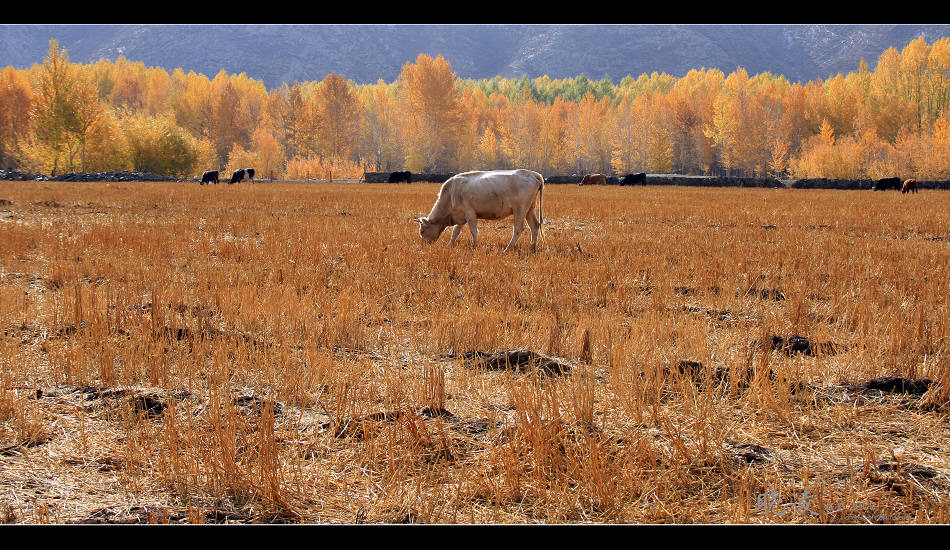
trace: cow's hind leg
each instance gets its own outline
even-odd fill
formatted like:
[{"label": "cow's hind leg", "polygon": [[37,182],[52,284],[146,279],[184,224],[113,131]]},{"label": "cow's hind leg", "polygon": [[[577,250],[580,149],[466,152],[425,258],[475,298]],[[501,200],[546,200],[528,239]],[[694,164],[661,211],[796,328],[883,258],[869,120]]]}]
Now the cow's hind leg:
[{"label": "cow's hind leg", "polygon": [[525,211],[515,211],[513,219],[513,233],[510,241],[504,250],[506,252],[514,246],[518,240],[522,232],[524,227],[525,215]]}]

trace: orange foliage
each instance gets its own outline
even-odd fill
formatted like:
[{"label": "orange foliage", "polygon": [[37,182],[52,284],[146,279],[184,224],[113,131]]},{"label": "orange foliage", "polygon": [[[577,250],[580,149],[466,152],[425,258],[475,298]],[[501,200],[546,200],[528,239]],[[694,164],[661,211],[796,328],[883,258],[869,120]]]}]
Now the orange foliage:
[{"label": "orange foliage", "polygon": [[[607,79],[595,82],[585,77],[460,81],[446,58],[424,55],[404,65],[397,81],[357,85],[334,73],[319,82],[290,83],[268,92],[261,81],[220,71],[213,78],[179,69],[169,71],[120,58],[84,66],[72,64],[54,42],[46,65],[24,70],[7,68],[0,75],[0,162],[7,166],[28,165],[55,169],[81,165],[88,147],[96,165],[125,158],[123,142],[103,116],[117,121],[126,112],[169,121],[192,136],[189,154],[210,169],[242,160],[263,167],[275,178],[308,179],[360,173],[364,165],[374,171],[409,169],[415,172],[524,167],[550,175],[592,172],[622,174],[639,171],[794,177],[872,177],[896,171],[921,178],[945,177],[948,145],[946,111],[950,104],[950,37],[929,44],[922,38],[882,52],[873,71],[863,59],[856,72],[799,84],[768,73],[751,76],[741,67],[727,75],[718,70],[696,69],[679,79],[661,74],[627,76],[616,87]],[[55,96],[54,77],[77,80],[84,95]],[[54,117],[56,101],[72,104],[72,122]]]}]

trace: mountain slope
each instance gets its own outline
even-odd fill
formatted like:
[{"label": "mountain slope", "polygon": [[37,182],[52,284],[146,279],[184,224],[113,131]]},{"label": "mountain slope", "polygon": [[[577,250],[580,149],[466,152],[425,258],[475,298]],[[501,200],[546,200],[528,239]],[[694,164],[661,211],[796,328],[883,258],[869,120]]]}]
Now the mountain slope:
[{"label": "mountain slope", "polygon": [[269,89],[290,81],[322,80],[331,71],[361,83],[396,80],[403,64],[415,61],[419,54],[444,55],[460,78],[521,77],[572,77],[582,74],[598,79],[606,75],[617,82],[626,75],[661,72],[681,77],[691,69],[716,68],[728,73],[741,66],[751,74],[767,71],[784,75],[793,81],[807,81],[856,70],[862,56],[873,70],[879,55],[889,47],[901,48],[920,35],[930,43],[950,34],[950,25],[890,24],[864,25],[381,25],[355,24],[315,25],[0,25],[0,66],[26,67],[41,62],[53,37],[67,50],[71,61],[87,63],[103,58],[115,60],[119,56],[148,65],[203,73],[211,78],[221,70],[261,79]]}]

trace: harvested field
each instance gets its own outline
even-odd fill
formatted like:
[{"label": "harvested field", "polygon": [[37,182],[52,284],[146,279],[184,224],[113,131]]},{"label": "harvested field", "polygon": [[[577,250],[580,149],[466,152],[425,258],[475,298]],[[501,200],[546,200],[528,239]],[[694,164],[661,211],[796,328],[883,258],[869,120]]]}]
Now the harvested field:
[{"label": "harvested field", "polygon": [[525,234],[513,253],[501,253],[510,236],[510,220],[480,223],[478,250],[466,230],[452,250],[446,237],[425,246],[412,219],[431,210],[439,184],[379,185],[340,184],[198,185],[194,183],[0,182],[0,521],[28,523],[946,523],[950,517],[950,192],[926,190],[916,195],[814,189],[548,186],[544,195],[544,235],[535,255]]}]

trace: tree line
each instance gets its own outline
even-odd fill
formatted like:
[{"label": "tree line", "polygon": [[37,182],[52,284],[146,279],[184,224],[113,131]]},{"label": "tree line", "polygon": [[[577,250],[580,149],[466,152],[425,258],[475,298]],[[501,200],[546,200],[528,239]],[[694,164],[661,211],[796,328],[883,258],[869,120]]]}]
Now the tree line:
[{"label": "tree line", "polygon": [[406,62],[394,83],[358,84],[332,73],[321,81],[291,82],[268,91],[260,80],[221,71],[213,77],[130,62],[123,57],[86,64],[72,63],[54,39],[43,62],[23,70],[7,67],[0,72],[0,167],[46,173],[128,170],[191,178],[205,170],[256,166],[259,178],[313,179],[357,177],[365,171],[455,172],[473,169],[529,168],[547,175],[640,172],[795,178],[874,179],[896,174],[930,180],[950,180],[950,37],[929,44],[920,37],[899,50],[892,47],[881,54],[873,71],[863,59],[856,71],[800,84],[769,73],[750,75],[741,67],[728,74],[716,69],[696,69],[679,78],[661,73],[624,78],[616,85],[608,77],[595,81],[583,75],[571,78],[460,79],[446,59],[422,54],[413,62]]}]

